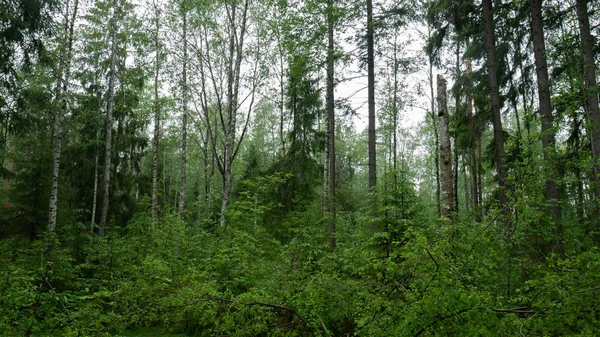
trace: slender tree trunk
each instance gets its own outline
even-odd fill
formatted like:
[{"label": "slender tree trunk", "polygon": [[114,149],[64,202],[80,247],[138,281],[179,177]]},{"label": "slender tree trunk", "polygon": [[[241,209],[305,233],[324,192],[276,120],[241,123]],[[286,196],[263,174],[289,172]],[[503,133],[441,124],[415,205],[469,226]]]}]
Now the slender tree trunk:
[{"label": "slender tree trunk", "polygon": [[434,89],[433,66],[433,61],[431,57],[429,59],[429,79],[431,103],[430,110],[430,116],[432,121],[434,137],[434,158],[436,181],[436,199],[437,215],[438,217],[442,215],[441,200],[441,188],[440,173],[439,150],[439,139],[438,126],[437,119],[435,113],[435,98]]},{"label": "slender tree trunk", "polygon": [[281,157],[284,158],[286,153],[286,141],[284,131],[284,120],[285,120],[284,116],[285,108],[284,110],[285,94],[284,81],[285,75],[283,55],[284,53],[281,46],[281,42],[278,40],[279,52],[280,77],[279,81],[280,83],[279,92],[280,95],[279,100],[280,120],[279,131],[279,135],[281,143]]},{"label": "slender tree trunk", "polygon": [[107,108],[105,146],[105,153],[103,175],[103,203],[100,221],[99,224],[99,236],[103,238],[109,209],[110,187],[110,181],[111,155],[112,143],[111,145],[112,135],[113,113],[115,98],[116,64],[116,54],[117,34],[116,29],[117,9],[115,8],[110,25],[111,45],[109,69],[108,97]]},{"label": "slender tree trunk", "polygon": [[548,210],[552,217],[552,221],[555,226],[555,232],[551,242],[551,246],[548,253],[553,253],[564,255],[564,246],[562,236],[562,230],[560,200],[559,191],[556,182],[557,178],[555,159],[555,132],[553,126],[553,119],[550,92],[550,85],[548,74],[542,16],[542,0],[530,0],[531,13],[532,19],[531,24],[531,28],[536,68],[538,93],[540,108],[540,112],[542,116],[542,143],[544,160],[550,171],[546,183],[546,199]]},{"label": "slender tree trunk", "polygon": [[504,224],[507,231],[512,227],[506,194],[507,182],[506,183],[507,173],[504,161],[504,136],[502,126],[500,107],[500,99],[498,83],[496,72],[495,57],[495,37],[492,0],[483,0],[482,4],[483,8],[483,18],[485,33],[485,46],[487,57],[487,63],[486,61],[488,76],[493,124],[495,152],[495,156],[499,187],[498,191],[499,207],[502,215]]},{"label": "slender tree trunk", "polygon": [[[246,0],[243,7],[241,23],[237,31],[236,16],[237,10],[236,5],[232,5],[228,11],[228,15],[230,22],[230,30],[229,51],[227,68],[227,98],[225,130],[225,146],[222,165],[223,187],[223,196],[221,208],[221,225],[224,226],[226,221],[226,211],[229,204],[232,185],[232,166],[236,153],[236,145],[235,141],[236,137],[239,87],[240,83],[241,65],[243,55],[244,39],[246,31],[248,6],[249,2]],[[238,141],[241,142],[243,134]]]},{"label": "slender tree trunk", "polygon": [[93,235],[95,222],[97,205],[98,183],[98,179],[99,173],[98,175],[99,167],[99,157],[98,150],[96,150],[95,160],[94,175],[94,182],[93,195],[92,208],[90,228],[90,244],[92,243],[93,239]]},{"label": "slender tree trunk", "polygon": [[366,36],[367,40],[367,53],[368,75],[368,154],[369,158],[368,162],[369,170],[369,177],[368,186],[370,191],[373,191],[376,185],[376,137],[375,104],[375,92],[374,47],[374,32],[373,15],[372,0],[366,0],[367,10],[367,32]]},{"label": "slender tree trunk", "polygon": [[[456,43],[455,58],[456,56],[455,63],[456,80],[455,87],[455,114],[458,115],[461,108],[461,100],[462,90],[459,81],[461,72],[460,65],[460,41],[457,40]],[[458,146],[456,146],[457,141],[457,137],[455,135],[454,139],[454,181],[453,185],[454,191],[453,190],[454,196],[454,210],[457,214],[459,211],[459,197],[458,193],[459,171],[459,155]]]},{"label": "slender tree trunk", "polygon": [[392,97],[393,101],[392,105],[393,113],[393,129],[393,159],[394,181],[394,188],[397,189],[398,188],[397,173],[397,144],[398,122],[398,61],[397,48],[398,28],[396,27],[395,29],[393,51],[393,70],[394,74],[393,93]]},{"label": "slender tree trunk", "polygon": [[324,217],[327,214],[329,206],[329,201],[328,203],[329,195],[329,164],[330,158],[329,135],[329,118],[327,114],[325,117],[325,146],[324,150],[323,171],[323,183],[322,208],[321,212]]},{"label": "slender tree trunk", "polygon": [[591,34],[586,0],[576,0],[577,14],[579,25],[583,62],[583,70],[585,102],[585,108],[587,115],[591,142],[593,163],[593,170],[595,179],[594,183],[596,202],[596,211],[598,216],[600,216],[600,124],[600,114],[598,94],[598,88],[596,78],[594,43],[594,39]]},{"label": "slender tree trunk", "polygon": [[327,125],[328,143],[327,142],[329,160],[328,175],[328,192],[329,196],[328,200],[330,217],[328,223],[329,241],[331,250],[336,249],[336,226],[335,222],[336,218],[335,195],[336,170],[335,147],[335,135],[334,80],[334,20],[333,16],[334,0],[327,0],[327,7],[328,41],[327,58],[326,62],[327,66],[326,97]]},{"label": "slender tree trunk", "polygon": [[154,94],[154,115],[153,150],[152,179],[152,195],[151,199],[152,205],[152,218],[153,222],[157,222],[159,217],[158,212],[158,191],[159,149],[160,127],[160,106],[158,89],[159,85],[160,59],[160,46],[159,39],[160,17],[159,9],[155,8],[156,17],[155,28],[155,61]]},{"label": "slender tree trunk", "polygon": [[70,72],[72,56],[73,34],[74,24],[77,17],[78,5],[78,0],[75,0],[73,6],[71,17],[69,15],[69,1],[66,1],[65,19],[64,28],[64,36],[66,44],[65,49],[62,54],[62,59],[58,61],[61,63],[57,83],[57,92],[56,100],[60,106],[59,111],[56,111],[54,125],[53,136],[53,168],[51,190],[49,209],[49,222],[48,226],[51,232],[55,231],[56,224],[58,193],[58,181],[62,147],[63,119],[66,116],[68,107],[67,98],[69,88]]},{"label": "slender tree trunk", "polygon": [[187,186],[186,181],[187,151],[187,116],[188,94],[187,71],[187,18],[187,14],[185,11],[183,14],[183,61],[182,68],[183,66],[182,83],[182,140],[181,149],[182,153],[181,158],[181,178],[180,189],[179,212],[179,219],[184,219],[185,213],[186,190]]},{"label": "slender tree trunk", "polygon": [[437,79],[437,86],[438,94],[437,98],[438,106],[438,111],[440,138],[440,150],[439,148],[440,157],[442,197],[442,215],[444,216],[449,217],[454,210],[454,193],[452,167],[452,156],[450,138],[448,127],[448,120],[449,118],[447,108],[446,81],[442,76],[438,74]]},{"label": "slender tree trunk", "polygon": [[[470,148],[469,150],[471,178],[473,201],[472,203],[475,214],[475,222],[481,222],[481,213],[479,206],[480,198],[479,200],[478,176],[479,178],[477,166],[478,166],[475,153],[479,137],[475,133],[475,123],[473,111],[473,98],[470,93],[467,98],[467,114],[469,121],[469,130],[471,142]],[[467,72],[469,75],[472,71],[472,64],[470,59],[466,59]]]}]

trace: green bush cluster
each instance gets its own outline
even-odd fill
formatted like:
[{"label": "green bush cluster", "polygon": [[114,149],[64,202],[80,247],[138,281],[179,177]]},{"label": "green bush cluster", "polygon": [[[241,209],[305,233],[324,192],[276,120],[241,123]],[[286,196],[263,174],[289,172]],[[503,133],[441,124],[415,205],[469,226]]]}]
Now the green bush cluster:
[{"label": "green bush cluster", "polygon": [[[516,254],[525,250],[528,236],[515,234],[510,241],[494,221],[477,223],[465,216],[448,219],[431,219],[426,216],[410,181],[402,178],[395,189],[380,188],[370,200],[375,200],[378,211],[342,212],[337,217],[338,248],[331,251],[318,204],[284,215],[280,231],[267,230],[261,217],[275,205],[262,194],[241,193],[227,226],[188,225],[172,213],[153,224],[148,211],[140,212],[122,229],[113,224],[106,238],[89,240],[89,224],[75,223],[29,244],[28,238],[15,236],[0,241],[0,336],[151,336],[150,331],[188,336],[557,336],[567,335],[592,336],[599,334],[600,250],[593,248],[572,252],[563,259],[552,257],[542,263],[532,254]],[[272,184],[286,182],[279,176]],[[277,237],[285,230],[285,241]]]}]

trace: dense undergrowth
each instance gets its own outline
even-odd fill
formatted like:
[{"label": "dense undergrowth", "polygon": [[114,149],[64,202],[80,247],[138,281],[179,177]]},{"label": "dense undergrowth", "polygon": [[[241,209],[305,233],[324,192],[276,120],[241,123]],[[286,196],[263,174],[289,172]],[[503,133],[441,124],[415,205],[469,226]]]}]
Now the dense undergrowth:
[{"label": "dense undergrowth", "polygon": [[149,211],[139,213],[123,227],[111,226],[106,237],[89,239],[89,224],[81,223],[60,227],[55,234],[48,234],[30,244],[27,237],[13,236],[0,242],[0,336],[122,336],[133,328],[154,327],[189,336],[559,336],[565,335],[594,336],[600,333],[599,310],[600,251],[593,244],[567,245],[579,249],[569,251],[564,259],[552,256],[542,261],[528,247],[528,235],[517,230],[509,239],[492,219],[478,224],[469,218],[431,219],[424,215],[417,197],[409,190],[384,192],[376,216],[363,212],[341,212],[337,218],[338,249],[331,252],[319,205],[312,205],[300,212],[291,212],[282,217],[279,226],[288,234],[284,241],[262,222],[274,205],[258,204],[255,196],[248,195],[236,204],[226,226],[214,228],[205,224],[186,225],[174,215],[167,215],[158,223],[152,223]]}]

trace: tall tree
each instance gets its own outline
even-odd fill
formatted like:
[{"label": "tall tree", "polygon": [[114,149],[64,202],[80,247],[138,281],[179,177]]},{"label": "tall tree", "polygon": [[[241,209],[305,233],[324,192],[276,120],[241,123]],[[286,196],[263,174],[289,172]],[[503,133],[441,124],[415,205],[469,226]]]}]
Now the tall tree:
[{"label": "tall tree", "polygon": [[551,244],[550,252],[564,255],[564,250],[562,236],[560,197],[556,182],[557,178],[554,160],[556,160],[554,121],[552,113],[552,109],[550,93],[550,84],[548,74],[545,43],[543,27],[542,6],[542,0],[530,0],[531,18],[531,29],[533,44],[536,69],[538,93],[542,127],[542,138],[543,154],[544,160],[550,172],[546,180],[545,192],[549,210],[555,227],[554,237]]},{"label": "tall tree", "polygon": [[153,2],[155,18],[154,16],[155,24],[154,38],[155,46],[155,58],[154,81],[154,118],[153,141],[152,173],[152,194],[151,198],[152,206],[151,205],[152,218],[154,222],[158,221],[158,182],[159,150],[160,128],[160,114],[159,91],[160,56],[160,40],[159,35],[161,14],[158,2]]},{"label": "tall tree", "polygon": [[595,184],[594,188],[596,200],[596,212],[600,217],[600,112],[598,96],[598,88],[596,78],[595,53],[595,46],[594,39],[590,32],[590,26],[587,5],[587,0],[576,0],[576,8],[578,20],[583,62],[583,74],[584,84],[583,89],[585,97],[585,110],[587,114],[591,143],[593,164],[593,169],[595,180]]},{"label": "tall tree", "polygon": [[[66,116],[68,108],[68,96],[71,68],[74,26],[77,16],[79,0],[74,0],[73,4],[66,0],[64,6],[63,40],[59,57],[59,68],[56,89],[56,100],[58,107],[54,119],[52,148],[53,154],[53,165],[52,180],[49,210],[49,219],[48,224],[50,231],[54,231],[56,226],[57,207],[58,195],[58,181],[61,156],[63,129],[63,118]],[[73,8],[69,8],[72,4]]]},{"label": "tall tree", "polygon": [[369,158],[368,162],[369,170],[369,179],[368,186],[371,191],[376,185],[377,178],[376,165],[376,136],[375,113],[375,89],[374,44],[374,34],[373,11],[372,0],[366,0],[367,12],[367,32],[366,36],[367,42],[367,57],[368,79],[368,154]]},{"label": "tall tree", "polygon": [[449,127],[449,118],[447,106],[447,88],[446,81],[442,75],[438,74],[437,79],[437,94],[440,141],[440,158],[442,197],[442,215],[449,217],[455,209],[452,164],[452,154]]},{"label": "tall tree", "polygon": [[[473,97],[470,89],[467,98],[467,114],[469,125],[469,139],[471,143],[469,145],[469,157],[470,165],[471,185],[472,203],[476,222],[481,222],[481,211],[479,208],[480,201],[479,196],[479,189],[478,176],[479,178],[478,162],[476,159],[475,150],[480,141],[480,137],[476,135],[473,108]],[[472,63],[471,59],[467,59],[466,62],[467,72],[467,76],[472,75]]]},{"label": "tall tree", "polygon": [[116,65],[117,33],[117,25],[118,9],[113,0],[113,14],[110,21],[109,30],[109,34],[111,41],[108,80],[108,97],[106,113],[105,151],[103,174],[103,199],[101,215],[99,223],[99,235],[101,238],[104,234],[109,209],[111,164],[112,142],[113,113],[115,102]]},{"label": "tall tree", "polygon": [[181,176],[180,189],[179,212],[178,214],[180,219],[184,219],[185,211],[186,187],[187,146],[187,125],[188,91],[189,93],[187,76],[188,60],[188,42],[187,31],[188,27],[187,20],[187,10],[182,8],[183,28],[183,49],[182,72],[182,124],[181,147]]},{"label": "tall tree", "polygon": [[327,0],[327,39],[328,43],[326,61],[326,111],[327,137],[326,152],[327,174],[325,177],[327,184],[329,212],[329,217],[327,227],[329,234],[329,242],[331,250],[336,248],[336,226],[335,185],[336,181],[335,136],[335,111],[334,88],[334,66],[335,62],[334,53],[334,0]]},{"label": "tall tree", "polygon": [[486,62],[488,77],[493,124],[494,144],[495,158],[498,180],[498,200],[505,227],[510,227],[510,212],[508,208],[508,200],[506,194],[507,181],[506,183],[507,173],[504,158],[504,135],[502,125],[500,106],[500,96],[497,75],[495,51],[496,46],[495,41],[495,26],[494,22],[492,0],[483,0],[482,3],[483,8],[482,15],[484,27],[484,43],[487,57]]}]

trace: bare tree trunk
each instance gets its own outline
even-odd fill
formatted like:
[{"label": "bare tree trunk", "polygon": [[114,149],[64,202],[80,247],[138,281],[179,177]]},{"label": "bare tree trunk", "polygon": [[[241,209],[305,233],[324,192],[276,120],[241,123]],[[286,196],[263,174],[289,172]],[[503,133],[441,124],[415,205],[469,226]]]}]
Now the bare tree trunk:
[{"label": "bare tree trunk", "polygon": [[393,114],[393,154],[394,185],[394,189],[398,189],[397,178],[397,144],[398,122],[398,62],[397,47],[398,29],[396,26],[394,35],[393,56],[393,66],[394,76],[392,104]]},{"label": "bare tree trunk", "polygon": [[[456,43],[455,58],[456,56],[455,63],[456,80],[455,87],[455,113],[457,116],[461,108],[461,99],[462,91],[459,83],[460,73],[461,72],[460,67],[460,41],[457,40]],[[454,173],[453,180],[454,178],[453,189],[454,210],[457,214],[459,211],[459,196],[458,192],[459,174],[459,155],[458,146],[456,146],[457,137],[455,136],[453,140],[454,142]]]},{"label": "bare tree trunk", "polygon": [[90,245],[92,242],[93,238],[94,226],[95,222],[97,205],[98,179],[99,173],[98,175],[99,163],[98,164],[99,159],[98,150],[96,150],[95,160],[94,177],[93,199],[92,204],[92,210],[90,228]]},{"label": "bare tree trunk", "polygon": [[[226,5],[231,30],[229,44],[229,51],[227,68],[227,99],[225,129],[225,146],[222,163],[223,189],[223,196],[221,208],[221,218],[220,222],[223,227],[226,222],[226,211],[229,204],[232,185],[232,165],[237,153],[237,150],[244,136],[245,127],[236,147],[236,139],[238,104],[239,91],[241,72],[241,64],[243,55],[244,39],[246,33],[247,23],[247,17],[249,2],[246,0],[244,4],[239,32],[237,30],[236,17],[237,9],[235,5],[231,5],[231,9]],[[248,119],[246,119],[246,126],[247,128]]]},{"label": "bare tree trunk", "polygon": [[[469,152],[472,190],[471,192],[473,196],[473,209],[475,213],[475,222],[481,222],[481,212],[479,208],[479,199],[478,176],[477,162],[475,152],[475,148],[477,145],[479,137],[475,133],[475,124],[473,110],[473,98],[470,94],[467,98],[467,113],[469,121],[469,130],[471,142]],[[470,59],[466,59],[467,73],[472,73],[472,64]]]},{"label": "bare tree trunk", "polygon": [[183,58],[182,91],[182,140],[181,149],[182,153],[181,162],[181,176],[180,189],[179,212],[179,219],[184,219],[185,213],[186,189],[186,177],[187,155],[187,116],[188,94],[187,71],[187,14],[185,11],[183,14]]},{"label": "bare tree trunk", "polygon": [[78,0],[74,0],[74,7],[70,18],[69,15],[69,1],[66,1],[64,31],[66,42],[66,47],[62,54],[62,59],[59,60],[60,64],[59,76],[57,82],[57,89],[56,98],[61,110],[56,112],[55,117],[53,135],[53,168],[50,200],[49,205],[49,221],[48,226],[51,232],[55,231],[56,224],[58,193],[58,181],[62,147],[63,119],[66,116],[68,107],[67,97],[69,88],[70,72],[72,56],[73,34],[74,24],[77,17],[78,5]]},{"label": "bare tree trunk", "polygon": [[447,109],[446,82],[442,75],[437,75],[437,86],[438,94],[437,98],[438,106],[438,111],[440,138],[440,157],[442,197],[442,215],[448,217],[454,212],[454,200],[453,178],[452,169],[452,156],[450,138],[448,127],[448,120],[449,118]]},{"label": "bare tree trunk", "polygon": [[327,7],[328,41],[327,59],[326,102],[328,143],[327,142],[329,160],[328,175],[328,190],[329,196],[328,200],[330,217],[328,223],[329,241],[331,250],[336,249],[336,226],[335,222],[336,218],[335,195],[336,172],[335,145],[335,127],[334,72],[334,22],[333,14],[334,4],[333,0],[327,0]]},{"label": "bare tree trunk", "polygon": [[[429,58],[429,81],[431,102],[430,111],[430,116],[432,121],[435,144],[434,145],[434,161],[435,165],[436,185],[436,197],[437,217],[441,216],[442,212],[441,205],[441,187],[440,174],[439,151],[439,141],[438,126],[437,119],[435,115],[435,96],[434,89],[433,66],[433,60],[431,55]],[[430,39],[431,37],[431,29],[432,28],[428,27],[428,33]]]},{"label": "bare tree trunk", "polygon": [[540,112],[542,116],[542,132],[543,136],[542,141],[544,160],[550,171],[546,181],[546,199],[548,210],[552,217],[552,221],[555,226],[555,231],[552,239],[549,253],[553,253],[564,255],[564,245],[562,237],[561,209],[559,204],[560,200],[559,191],[556,182],[557,178],[555,159],[555,132],[553,126],[553,119],[550,92],[550,85],[548,74],[542,17],[542,0],[530,0],[531,14],[532,18],[531,27],[537,78],[538,93],[540,108]]},{"label": "bare tree trunk", "polygon": [[99,236],[103,237],[107,219],[109,207],[110,178],[112,139],[113,112],[115,100],[116,61],[116,54],[117,34],[116,29],[117,9],[115,8],[110,24],[111,46],[109,72],[108,95],[106,127],[105,144],[105,153],[103,175],[103,204],[99,226]]},{"label": "bare tree trunk", "polygon": [[500,107],[500,99],[498,83],[496,74],[495,55],[495,37],[492,0],[483,0],[482,4],[483,8],[483,18],[485,33],[485,46],[487,57],[487,67],[493,124],[495,151],[495,156],[499,187],[498,191],[499,205],[506,230],[510,230],[511,225],[510,212],[506,195],[507,181],[506,183],[507,173],[504,162],[504,136],[502,126]]},{"label": "bare tree trunk", "polygon": [[159,84],[160,60],[159,26],[160,22],[160,13],[158,8],[158,4],[155,3],[155,12],[156,16],[155,29],[155,46],[156,52],[155,56],[154,99],[154,119],[153,142],[152,186],[152,195],[151,200],[152,204],[151,209],[153,222],[157,222],[159,217],[158,212],[158,188],[159,150],[160,128],[160,106],[158,90]]},{"label": "bare tree trunk", "polygon": [[596,200],[596,211],[598,216],[600,216],[600,119],[600,113],[596,77],[594,45],[594,39],[590,33],[590,28],[587,4],[587,0],[577,0],[576,3],[582,49],[583,63],[583,76],[585,84],[583,88],[585,96],[585,110],[586,110],[591,142],[593,163],[593,170],[595,179],[594,184],[594,189]]},{"label": "bare tree trunk", "polygon": [[369,158],[368,162],[369,170],[369,175],[368,186],[370,191],[373,191],[376,185],[376,138],[375,105],[375,92],[374,47],[374,32],[372,0],[366,0],[367,10],[367,32],[366,36],[367,40],[367,53],[368,75],[368,154]]}]

